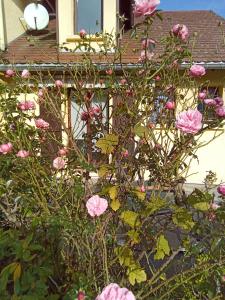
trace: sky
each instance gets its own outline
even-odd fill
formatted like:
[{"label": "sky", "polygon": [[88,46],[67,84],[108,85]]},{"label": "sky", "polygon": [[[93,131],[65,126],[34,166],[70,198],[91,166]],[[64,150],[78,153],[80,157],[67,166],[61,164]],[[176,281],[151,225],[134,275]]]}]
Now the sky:
[{"label": "sky", "polygon": [[159,9],[168,10],[212,10],[218,14],[224,17],[225,17],[225,0],[161,0],[161,5],[160,3]]}]

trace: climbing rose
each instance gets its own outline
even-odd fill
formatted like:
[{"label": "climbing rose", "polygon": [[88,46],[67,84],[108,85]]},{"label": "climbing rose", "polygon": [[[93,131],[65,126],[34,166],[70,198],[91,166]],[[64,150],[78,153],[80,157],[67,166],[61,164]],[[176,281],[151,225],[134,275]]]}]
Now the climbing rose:
[{"label": "climbing rose", "polygon": [[83,291],[79,291],[78,293],[77,300],[84,300],[85,298],[85,293]]},{"label": "climbing rose", "polygon": [[154,54],[155,53],[151,52],[145,50],[142,50],[139,58],[139,61],[142,62],[149,60],[151,60],[154,55]]},{"label": "climbing rose", "polygon": [[24,150],[20,150],[16,155],[16,156],[21,158],[25,158],[29,157],[30,153],[29,155],[29,151]]},{"label": "climbing rose", "polygon": [[66,156],[68,153],[68,149],[66,147],[62,147],[64,148],[59,149],[58,154],[60,156]]},{"label": "climbing rose", "polygon": [[35,119],[35,124],[37,128],[41,129],[45,129],[44,130],[49,128],[50,124],[49,126],[49,123],[40,118],[36,120]]},{"label": "climbing rose", "polygon": [[62,88],[63,86],[63,82],[60,80],[56,80],[55,82],[55,86],[58,88]]},{"label": "climbing rose", "polygon": [[126,158],[130,155],[129,154],[128,150],[125,150],[121,152],[121,156],[125,158]]},{"label": "climbing rose", "polygon": [[169,110],[174,110],[175,108],[175,102],[173,101],[168,101],[167,103],[166,101],[165,108]]},{"label": "climbing rose", "polygon": [[219,106],[221,107],[217,107],[216,110],[216,114],[220,117],[225,117],[225,106]]},{"label": "climbing rose", "polygon": [[27,101],[21,101],[17,106],[20,110],[25,111],[29,110],[33,110],[35,109],[35,105],[34,101],[29,100]]},{"label": "climbing rose", "polygon": [[218,186],[217,190],[219,194],[223,195],[224,197],[225,195],[225,184],[220,184],[222,185]]},{"label": "climbing rose", "polygon": [[58,170],[60,170],[64,168],[66,163],[65,162],[63,158],[59,157],[58,157],[54,159],[53,162],[53,167]]},{"label": "climbing rose", "polygon": [[6,69],[5,76],[5,77],[9,78],[14,76],[15,75],[15,71],[14,71],[10,69],[8,69],[7,71]]},{"label": "climbing rose", "polygon": [[147,49],[152,45],[154,47],[156,43],[155,40],[151,39],[147,38],[149,39],[143,39],[141,45],[142,43],[142,49]]},{"label": "climbing rose", "polygon": [[221,97],[218,97],[214,98],[214,99],[216,103],[216,106],[220,106],[218,107],[223,106],[224,102],[222,98]]},{"label": "climbing rose", "polygon": [[84,38],[85,37],[87,33],[86,33],[85,29],[81,29],[79,34],[81,38]]},{"label": "climbing rose", "polygon": [[30,72],[26,69],[24,69],[21,74],[21,77],[26,79],[30,77]]},{"label": "climbing rose", "polygon": [[102,198],[101,198],[97,195],[95,195],[88,199],[86,205],[89,215],[93,217],[102,215],[106,210],[108,206],[108,203],[106,199]]},{"label": "climbing rose", "polygon": [[186,25],[180,24],[176,24],[178,25],[174,25],[172,31],[175,36],[179,37],[182,41],[186,41],[189,35],[188,29]]},{"label": "climbing rose", "polygon": [[206,73],[206,71],[204,67],[199,65],[195,65],[197,64],[193,65],[192,65],[189,71],[189,75],[193,77],[200,77],[205,75]]},{"label": "climbing rose", "polygon": [[116,283],[112,283],[110,284],[104,288],[101,294],[97,296],[96,300],[136,300],[136,299],[132,292],[130,291],[126,288],[120,288],[119,285],[115,284]]},{"label": "climbing rose", "polygon": [[211,106],[216,106],[216,101],[213,99],[204,99],[203,101],[206,105]]},{"label": "climbing rose", "polygon": [[134,10],[134,15],[135,17],[148,16],[152,15],[156,9],[156,7],[160,4],[160,0],[137,0],[135,1]]},{"label": "climbing rose", "polygon": [[193,110],[189,109],[188,111],[184,111],[178,114],[177,118],[176,119],[176,127],[185,133],[196,134],[202,127],[202,114],[197,110]]},{"label": "climbing rose", "polygon": [[11,152],[13,147],[11,143],[10,142],[5,144],[0,145],[0,153],[5,154],[10,153]]},{"label": "climbing rose", "polygon": [[207,95],[206,91],[201,91],[203,92],[199,92],[198,97],[200,100],[204,100],[205,99]]},{"label": "climbing rose", "polygon": [[217,204],[216,203],[212,203],[210,206],[210,207],[212,210],[216,210],[221,207]]}]

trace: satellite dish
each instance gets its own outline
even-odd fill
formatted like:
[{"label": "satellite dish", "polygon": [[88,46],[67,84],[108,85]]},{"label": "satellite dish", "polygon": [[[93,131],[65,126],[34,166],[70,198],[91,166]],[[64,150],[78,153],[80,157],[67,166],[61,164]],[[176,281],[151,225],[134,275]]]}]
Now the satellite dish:
[{"label": "satellite dish", "polygon": [[24,13],[24,18],[27,24],[31,29],[36,30],[41,30],[47,27],[49,22],[49,16],[48,12],[45,7],[40,4],[31,3],[25,8]]}]

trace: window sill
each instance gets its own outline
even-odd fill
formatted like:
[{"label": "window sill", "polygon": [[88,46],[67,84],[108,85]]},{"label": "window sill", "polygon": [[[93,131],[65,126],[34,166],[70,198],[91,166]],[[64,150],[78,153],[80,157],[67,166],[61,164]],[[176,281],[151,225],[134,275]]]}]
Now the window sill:
[{"label": "window sill", "polygon": [[73,35],[75,36],[68,37],[66,40],[66,42],[70,43],[83,42],[103,42],[103,40],[104,40],[102,36],[90,35],[86,35],[86,37],[84,38],[82,38],[78,35]]}]

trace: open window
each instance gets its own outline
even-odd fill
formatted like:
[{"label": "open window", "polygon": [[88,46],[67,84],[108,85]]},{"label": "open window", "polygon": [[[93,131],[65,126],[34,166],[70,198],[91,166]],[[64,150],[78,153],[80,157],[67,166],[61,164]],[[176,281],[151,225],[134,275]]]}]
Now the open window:
[{"label": "open window", "polygon": [[76,27],[75,29],[78,33],[81,29],[85,29],[88,34],[94,34],[98,32],[101,32],[103,28],[103,0],[75,0],[76,2]]},{"label": "open window", "polygon": [[124,16],[126,19],[125,23],[124,24],[124,29],[125,31],[131,29],[133,21],[132,6],[132,0],[120,0],[119,3],[119,10],[120,16]]}]

